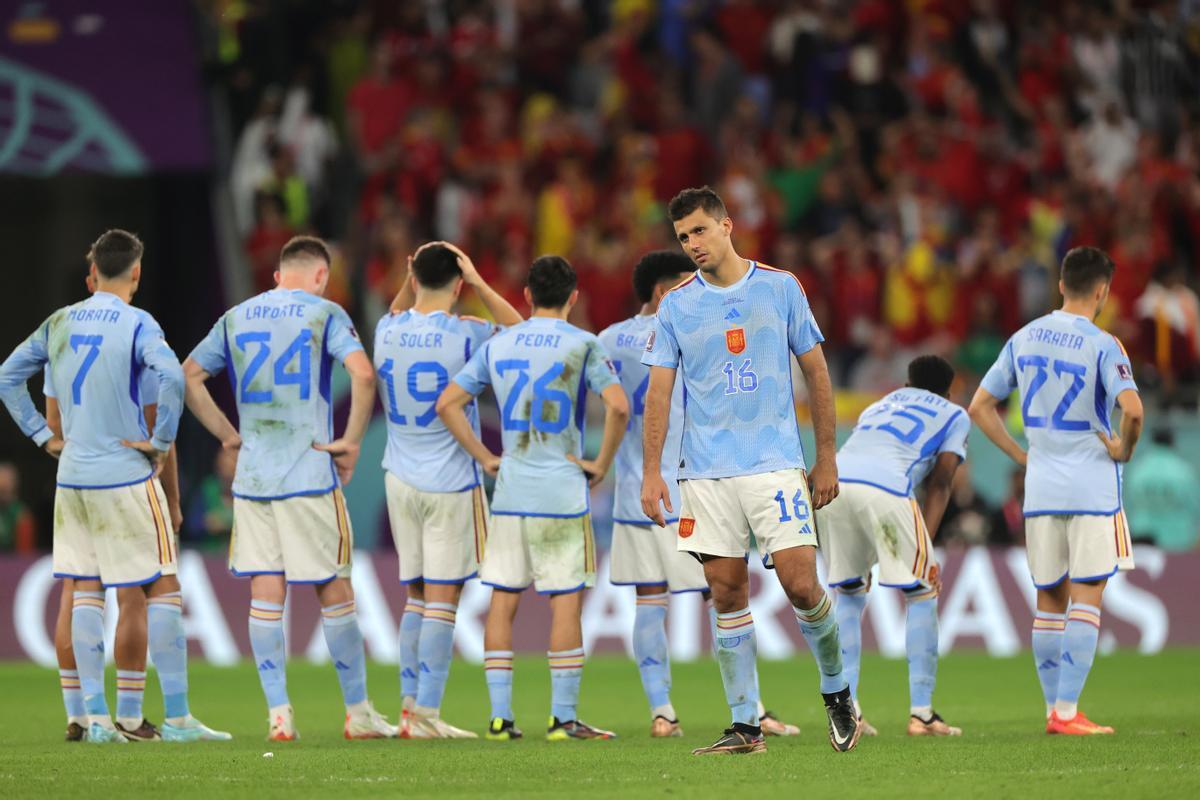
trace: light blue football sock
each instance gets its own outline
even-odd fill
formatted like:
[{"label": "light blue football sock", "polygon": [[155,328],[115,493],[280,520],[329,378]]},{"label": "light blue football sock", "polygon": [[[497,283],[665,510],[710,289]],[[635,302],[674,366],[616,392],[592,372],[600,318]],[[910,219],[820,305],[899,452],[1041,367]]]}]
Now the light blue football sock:
[{"label": "light blue football sock", "polygon": [[759,726],[758,705],[758,690],[756,672],[756,659],[757,649],[754,624],[749,607],[726,613],[717,612],[717,658],[728,703],[730,707],[733,722],[753,726]]},{"label": "light blue football sock", "polygon": [[932,709],[932,695],[935,688],[938,657],[937,595],[922,599],[908,598],[906,617],[906,651],[908,664],[910,695],[910,712],[922,719],[928,719]]},{"label": "light blue football sock", "polygon": [[420,676],[416,698],[416,706],[428,709],[440,709],[449,673],[453,650],[456,604],[432,602],[425,606],[419,642],[419,662]]},{"label": "light blue football sock", "polygon": [[358,625],[355,602],[351,601],[322,608],[322,625],[328,649],[338,676],[345,706],[349,708],[367,700],[365,665],[365,649],[362,634]]},{"label": "light blue football sock", "polygon": [[1097,606],[1073,602],[1068,611],[1063,637],[1060,672],[1055,709],[1061,719],[1070,719],[1075,716],[1079,699],[1096,654],[1100,629],[1101,611]]},{"label": "light blue football sock", "polygon": [[512,705],[513,667],[513,651],[486,651],[484,655],[485,675],[491,706],[491,717],[507,720],[514,720]]},{"label": "light blue football sock", "polygon": [[668,646],[665,622],[668,609],[669,593],[663,592],[658,594],[637,596],[633,636],[632,640],[634,657],[638,666],[643,687],[653,715],[659,713],[674,721],[673,711],[670,707],[670,688],[671,684]]},{"label": "light blue football sock", "polygon": [[60,683],[65,711],[69,720],[78,720],[86,716],[78,671],[74,669],[68,670],[59,669]]},{"label": "light blue football sock", "polygon": [[1048,717],[1058,697],[1061,658],[1066,620],[1066,615],[1038,610],[1035,614],[1032,635],[1032,650],[1039,680],[1041,684]]},{"label": "light blue football sock", "polygon": [[119,721],[127,721],[131,723],[135,720],[138,727],[143,719],[143,703],[146,671],[117,670],[117,703],[116,716]]},{"label": "light blue football sock", "polygon": [[72,645],[79,675],[85,711],[89,717],[100,717],[109,718],[109,709],[106,702],[104,681],[105,665],[104,622],[103,618],[104,592],[78,591],[73,592],[72,621]]},{"label": "light blue football sock", "polygon": [[552,694],[552,715],[562,722],[577,720],[577,708],[585,655],[581,647],[562,651],[551,651],[547,653],[551,672]]},{"label": "light blue football sock", "polygon": [[410,598],[406,602],[399,629],[399,661],[401,692],[402,697],[416,698],[419,688],[419,644],[423,627],[424,601]]},{"label": "light blue football sock", "polygon": [[843,672],[837,620],[832,612],[833,606],[827,594],[823,594],[818,604],[810,609],[794,609],[799,626],[818,665],[820,676],[820,690],[823,695],[838,692],[848,687],[848,682]]},{"label": "light blue football sock", "polygon": [[843,665],[843,671],[849,685],[852,696],[856,701],[861,666],[862,618],[869,597],[865,585],[860,583],[857,587],[839,587],[834,608],[839,635]]},{"label": "light blue football sock", "polygon": [[248,623],[250,642],[261,686],[269,708],[273,708],[289,704],[286,682],[286,650],[283,620],[284,605],[260,600],[252,600]]},{"label": "light blue football sock", "polygon": [[164,700],[164,717],[166,721],[181,720],[189,716],[187,668],[187,642],[182,619],[182,602],[181,593],[175,592],[149,598],[147,605],[147,621],[149,653],[158,675]]}]

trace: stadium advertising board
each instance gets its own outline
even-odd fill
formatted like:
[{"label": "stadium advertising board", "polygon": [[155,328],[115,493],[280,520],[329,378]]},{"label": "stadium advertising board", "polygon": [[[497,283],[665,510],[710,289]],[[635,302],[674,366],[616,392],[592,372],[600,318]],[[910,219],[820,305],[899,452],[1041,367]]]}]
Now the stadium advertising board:
[{"label": "stadium advertising board", "polygon": [[[979,549],[944,555],[946,581],[940,604],[941,652],[957,648],[982,648],[997,656],[1012,655],[1028,647],[1034,597],[1022,549]],[[1113,577],[1106,592],[1101,652],[1120,647],[1153,654],[1170,645],[1200,645],[1200,619],[1194,612],[1194,590],[1200,579],[1200,553],[1166,555],[1155,548],[1136,549],[1137,571]],[[220,665],[233,664],[250,653],[245,621],[249,605],[248,584],[229,575],[223,559],[184,551],[180,571],[192,657]],[[52,631],[60,591],[51,574],[49,555],[39,559],[5,557],[0,564],[0,659],[27,659],[49,666],[55,664]],[[355,553],[354,576],[358,614],[370,658],[384,663],[397,663],[397,633],[404,591],[395,578],[395,555]],[[592,651],[629,651],[635,606],[633,590],[607,583],[607,556],[603,554],[597,588],[587,593],[583,613],[585,647]],[[805,647],[779,584],[753,558],[752,597],[760,656],[769,659],[786,659]],[[691,660],[709,653],[708,620],[699,594],[673,595],[668,624],[673,659]],[[892,657],[904,657],[904,604],[897,592],[873,590],[863,629],[864,645]],[[286,618],[290,651],[315,662],[328,659],[314,593],[306,590],[292,593]],[[483,661],[483,623],[489,592],[477,582],[470,582],[459,607],[456,640],[458,654],[471,662]],[[544,653],[551,615],[545,598],[531,594],[522,605],[515,632],[514,650]],[[107,605],[110,655],[117,605],[111,591]]]}]

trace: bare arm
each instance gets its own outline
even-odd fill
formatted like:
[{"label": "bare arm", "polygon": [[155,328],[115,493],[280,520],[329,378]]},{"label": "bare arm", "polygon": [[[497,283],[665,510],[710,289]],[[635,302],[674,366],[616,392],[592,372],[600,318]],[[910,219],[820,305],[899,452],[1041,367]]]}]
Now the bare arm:
[{"label": "bare arm", "polygon": [[398,313],[406,310],[412,307],[415,302],[415,290],[413,285],[412,264],[412,256],[407,256],[407,265],[405,274],[400,289],[390,305],[389,311],[392,313]]},{"label": "bare arm", "polygon": [[524,320],[521,314],[506,300],[487,284],[479,273],[471,260],[463,251],[453,244],[447,242],[443,245],[456,254],[464,282],[473,287],[490,314],[498,324],[506,326],[516,325]]},{"label": "bare arm", "polygon": [[816,443],[816,459],[808,476],[814,510],[826,505],[839,495],[836,461],[836,417],[832,384],[821,346],[819,344],[797,358],[808,389],[811,415]]},{"label": "bare arm", "polygon": [[[181,511],[177,451],[174,441],[168,452],[159,478],[166,497],[173,531],[178,533],[182,524],[182,515]],[[157,419],[157,404],[147,404],[144,408],[144,415],[148,429],[153,430]]]},{"label": "bare arm", "polygon": [[594,460],[589,461],[578,459],[568,454],[568,459],[580,466],[588,476],[590,485],[598,484],[608,473],[624,435],[629,418],[629,404],[623,389],[619,383],[608,386],[600,394],[605,406],[605,422],[600,452]]},{"label": "bare arm", "polygon": [[968,412],[974,424],[1001,450],[1020,466],[1026,466],[1027,454],[1009,433],[997,410],[1002,400],[981,387],[977,391],[970,404]]},{"label": "bare arm", "polygon": [[375,371],[364,351],[358,350],[345,357],[344,366],[351,379],[351,407],[345,430],[341,437],[327,444],[314,444],[313,448],[332,455],[342,485],[350,482],[360,451],[361,443],[369,423],[375,400]]},{"label": "bare arm", "polygon": [[223,447],[236,449],[240,447],[241,441],[237,430],[228,418],[215,403],[205,384],[210,376],[198,363],[189,358],[183,364],[185,380],[185,402],[187,407],[203,426],[220,441]]},{"label": "bare arm", "polygon": [[939,454],[925,483],[926,494],[922,514],[931,539],[935,538],[950,498],[953,478],[962,459],[956,453],[947,452]]},{"label": "bare arm", "polygon": [[1118,437],[1110,438],[1101,430],[1096,433],[1105,445],[1111,457],[1118,462],[1128,462],[1132,456],[1142,431],[1144,422],[1144,410],[1138,393],[1132,389],[1126,389],[1119,394],[1117,400],[1122,412]]},{"label": "bare arm", "polygon": [[677,373],[676,368],[652,366],[644,404],[643,429],[643,471],[642,502],[643,512],[661,527],[665,527],[665,516],[662,509],[664,504],[667,511],[673,513],[668,489],[661,473],[662,456],[669,420],[671,400]]},{"label": "bare arm", "polygon": [[474,397],[455,382],[450,382],[436,403],[436,410],[441,420],[463,449],[477,461],[489,475],[496,475],[500,462],[500,457],[493,454],[475,434],[465,412],[465,408]]}]

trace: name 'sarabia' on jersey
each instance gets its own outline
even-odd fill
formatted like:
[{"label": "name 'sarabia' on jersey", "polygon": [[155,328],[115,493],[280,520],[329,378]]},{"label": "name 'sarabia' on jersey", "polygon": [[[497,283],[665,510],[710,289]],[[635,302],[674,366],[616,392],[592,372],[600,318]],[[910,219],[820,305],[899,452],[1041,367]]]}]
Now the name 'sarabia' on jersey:
[{"label": "name 'sarabia' on jersey", "polygon": [[744,277],[728,287],[713,287],[698,272],[664,296],[656,316],[656,324],[641,363],[678,369],[684,388],[681,479],[709,479],[756,474],[805,466],[795,412],[791,369],[794,357],[807,353],[824,340],[798,280],[789,272],[752,262]]},{"label": "name 'sarabia' on jersey", "polygon": [[1113,461],[1096,431],[1112,434],[1112,413],[1119,393],[1136,389],[1130,361],[1120,341],[1081,316],[1059,310],[1030,322],[1009,339],[980,385],[993,396],[1003,399],[1018,390],[1024,431],[1029,444],[1026,470],[1024,515],[1114,514],[1121,509],[1121,465]]}]

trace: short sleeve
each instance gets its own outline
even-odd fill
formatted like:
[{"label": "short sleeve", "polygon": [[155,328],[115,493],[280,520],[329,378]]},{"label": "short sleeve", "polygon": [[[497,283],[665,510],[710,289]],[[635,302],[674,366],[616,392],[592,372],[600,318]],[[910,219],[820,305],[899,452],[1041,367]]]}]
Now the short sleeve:
[{"label": "short sleeve", "polygon": [[800,356],[806,353],[822,342],[824,338],[812,314],[808,301],[797,280],[786,281],[788,304],[788,332],[789,346],[793,354]]},{"label": "short sleeve", "polygon": [[347,313],[339,306],[330,302],[332,308],[325,340],[325,348],[336,359],[343,362],[350,354],[364,349],[357,333]]},{"label": "short sleeve", "polygon": [[598,394],[610,386],[619,383],[618,373],[606,349],[598,339],[593,344],[587,358],[585,370],[587,385],[590,391]]},{"label": "short sleeve", "polygon": [[1011,338],[1000,353],[997,359],[982,380],[980,386],[990,394],[999,399],[1008,398],[1017,386],[1017,379],[1012,351],[1013,347]]},{"label": "short sleeve", "polygon": [[641,361],[644,365],[675,368],[679,367],[679,358],[680,352],[674,329],[669,317],[668,307],[667,303],[661,303],[655,318],[655,323],[649,335],[644,353],[642,354]]},{"label": "short sleeve", "polygon": [[946,436],[938,450],[938,454],[945,453],[955,453],[962,459],[966,459],[967,442],[971,426],[970,419],[966,413],[959,410],[949,424]]},{"label": "short sleeve", "polygon": [[43,371],[43,395],[48,398],[58,398],[52,383],[52,378],[49,363],[47,363]]},{"label": "short sleeve", "polygon": [[1103,355],[1100,361],[1100,377],[1107,395],[1114,398],[1124,391],[1130,389],[1137,391],[1137,387],[1133,377],[1132,366],[1128,355],[1123,346],[1116,337],[1111,336],[1109,345],[1105,347]]},{"label": "short sleeve", "polygon": [[226,366],[226,348],[225,319],[223,315],[214,325],[210,331],[200,343],[191,352],[188,358],[200,366],[209,375],[219,374]]},{"label": "short sleeve", "polygon": [[454,378],[454,382],[474,397],[481,394],[491,382],[491,378],[488,363],[488,346],[486,345],[477,351]]}]

